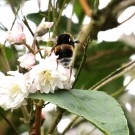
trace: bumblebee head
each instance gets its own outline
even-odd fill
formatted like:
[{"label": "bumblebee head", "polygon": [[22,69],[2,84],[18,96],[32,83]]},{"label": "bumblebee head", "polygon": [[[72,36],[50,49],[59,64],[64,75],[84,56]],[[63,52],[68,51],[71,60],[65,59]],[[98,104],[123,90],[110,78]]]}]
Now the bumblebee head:
[{"label": "bumblebee head", "polygon": [[71,34],[65,33],[64,34],[60,34],[58,37],[57,41],[57,45],[68,44],[74,46],[74,40]]}]

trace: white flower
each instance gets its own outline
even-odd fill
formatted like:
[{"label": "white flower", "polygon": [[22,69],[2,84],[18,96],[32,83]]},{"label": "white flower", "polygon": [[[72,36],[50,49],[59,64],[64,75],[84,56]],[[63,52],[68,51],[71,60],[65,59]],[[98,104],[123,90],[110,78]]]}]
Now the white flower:
[{"label": "white flower", "polygon": [[6,110],[11,109],[11,110],[19,108],[21,105],[25,105],[26,103],[25,99],[24,98],[28,96],[29,93],[27,88],[26,85],[25,75],[18,73],[20,72],[14,71],[9,72],[9,74],[13,75],[11,76],[5,76],[1,77],[0,86],[0,106]]},{"label": "white flower", "polygon": [[16,25],[14,29],[12,31],[8,31],[7,34],[7,41],[11,42],[9,43],[14,43],[21,44],[25,42],[26,40],[25,34],[22,32],[22,26],[18,24],[19,25]]},{"label": "white flower", "polygon": [[35,92],[38,90],[42,93],[47,93],[52,92],[53,94],[55,90],[59,88],[59,89],[70,88],[71,88],[72,84],[74,80],[74,77],[72,73],[71,78],[70,77],[70,73],[69,69],[64,68],[62,65],[57,63],[57,57],[54,53],[49,57],[44,58],[46,59],[42,59],[38,65],[32,67],[32,68],[29,72],[29,84],[30,92],[34,93]]},{"label": "white flower", "polygon": [[49,29],[53,26],[53,22],[45,22],[45,18],[43,18],[41,22],[37,28],[35,32],[35,36],[42,36],[49,31],[47,30]]},{"label": "white flower", "polygon": [[31,68],[35,63],[35,57],[32,53],[28,53],[26,54],[22,55],[24,56],[19,57],[18,61],[20,62],[20,66],[26,69],[31,69]]},{"label": "white flower", "polygon": [[[64,68],[66,69],[66,72],[64,74],[69,77],[68,82],[67,81],[63,82],[64,88],[67,89],[71,89],[72,87],[72,85],[75,80],[75,70],[73,69]],[[71,72],[71,70],[72,70],[72,71]]]}]

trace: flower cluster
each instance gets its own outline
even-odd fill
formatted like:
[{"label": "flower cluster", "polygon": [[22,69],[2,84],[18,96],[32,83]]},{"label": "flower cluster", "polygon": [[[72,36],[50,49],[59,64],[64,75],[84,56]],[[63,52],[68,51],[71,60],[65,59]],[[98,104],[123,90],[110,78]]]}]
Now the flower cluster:
[{"label": "flower cluster", "polygon": [[26,37],[22,30],[23,30],[22,25],[17,24],[15,28],[11,31],[8,31],[7,34],[7,41],[11,42],[9,43],[22,44],[26,42]]},{"label": "flower cluster", "polygon": [[10,109],[15,109],[21,106],[22,105],[26,104],[25,97],[27,97],[29,93],[28,88],[27,90],[26,79],[26,75],[24,75],[16,71],[17,72],[13,72],[13,71],[11,72],[7,72],[11,75],[9,76],[0,76],[1,79],[0,84],[0,106],[4,108],[6,110],[12,108]]},{"label": "flower cluster", "polygon": [[[64,67],[59,63],[57,61],[58,56],[56,56],[52,51],[51,55],[44,57],[46,58],[40,58],[38,61],[36,58],[36,54],[31,53],[29,52],[18,58],[19,63],[20,62],[19,66],[26,69],[26,73],[19,73],[19,70],[15,71],[10,71],[7,76],[0,74],[1,81],[0,82],[0,106],[6,110],[9,109],[13,110],[21,106],[22,105],[26,105],[26,99],[30,93],[34,93],[38,92],[42,93],[46,93],[46,94],[50,92],[54,94],[55,90],[62,89],[71,89],[73,83],[75,79],[73,71],[71,75],[71,69],[66,68]],[[20,44],[26,41],[24,33],[19,29],[19,33],[7,32],[11,34],[10,36],[9,34],[7,40],[12,43],[20,43]],[[49,28],[53,25],[48,22],[47,23],[46,27],[42,27],[41,23],[39,28],[38,29],[38,33],[42,32],[43,29]],[[42,26],[45,26],[44,22]],[[37,30],[36,33],[37,35]]]},{"label": "flower cluster", "polygon": [[[53,93],[58,89],[71,89],[73,81],[74,83],[74,79],[75,81],[74,74],[70,75],[70,69],[66,68],[65,68],[60,64],[57,63],[57,57],[54,53],[50,56],[48,56],[44,59],[41,59],[37,65],[33,65],[33,61],[32,63],[31,58],[30,54],[28,59],[28,56],[27,59],[23,61],[21,61],[20,65],[21,66],[26,68],[30,70],[24,74],[19,73],[19,71],[11,71],[7,73],[11,76],[4,76],[4,75],[0,77],[1,78],[0,85],[0,106],[4,108],[5,109],[14,109],[19,107],[23,104],[26,104],[25,98],[31,93],[35,93],[38,91],[41,93],[49,93],[49,92]],[[26,67],[22,64],[21,63],[25,63],[26,60],[27,62]],[[27,56],[26,55],[26,53],[25,55],[20,58]],[[29,68],[30,66],[31,68],[31,69]]]},{"label": "flower cluster", "polygon": [[29,89],[32,94],[38,90],[42,93],[47,93],[52,92],[53,94],[55,90],[59,88],[60,89],[65,89],[63,88],[70,89],[72,84],[74,80],[75,79],[73,75],[73,73],[71,77],[70,78],[70,73],[69,69],[65,68],[60,64],[57,63],[57,57],[54,53],[50,56],[40,60],[38,65],[33,66],[31,70],[29,71],[29,75],[28,79]]}]

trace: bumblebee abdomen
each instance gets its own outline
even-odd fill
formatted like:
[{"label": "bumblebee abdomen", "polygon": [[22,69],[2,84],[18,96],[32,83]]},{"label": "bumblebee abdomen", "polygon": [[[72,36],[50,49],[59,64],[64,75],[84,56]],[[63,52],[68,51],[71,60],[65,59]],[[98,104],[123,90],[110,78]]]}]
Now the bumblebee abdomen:
[{"label": "bumblebee abdomen", "polygon": [[54,51],[57,56],[58,54],[58,59],[57,57],[58,61],[59,62],[65,67],[69,67],[70,66],[72,62],[73,50],[74,49],[72,45],[64,44],[63,45],[59,45],[54,48]]},{"label": "bumblebee abdomen", "polygon": [[67,58],[69,57],[65,58],[58,59],[58,63],[59,62],[65,67],[70,67],[72,63],[72,57]]},{"label": "bumblebee abdomen", "polygon": [[72,57],[73,55],[73,47],[70,45],[64,44],[66,45],[62,45],[56,46],[54,50],[55,54],[59,56],[58,59],[69,57]]}]

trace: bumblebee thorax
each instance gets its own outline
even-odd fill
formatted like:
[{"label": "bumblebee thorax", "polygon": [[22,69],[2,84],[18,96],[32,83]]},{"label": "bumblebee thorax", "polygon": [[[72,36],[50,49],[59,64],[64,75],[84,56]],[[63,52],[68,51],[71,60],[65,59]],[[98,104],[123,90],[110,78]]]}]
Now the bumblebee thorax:
[{"label": "bumblebee thorax", "polygon": [[68,44],[74,46],[74,41],[72,35],[65,33],[67,34],[62,34],[58,36],[57,43],[57,45]]}]

